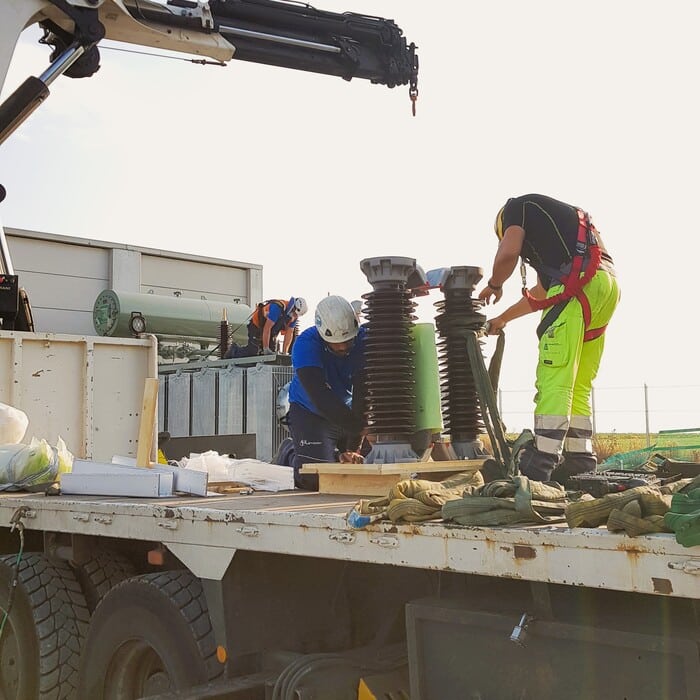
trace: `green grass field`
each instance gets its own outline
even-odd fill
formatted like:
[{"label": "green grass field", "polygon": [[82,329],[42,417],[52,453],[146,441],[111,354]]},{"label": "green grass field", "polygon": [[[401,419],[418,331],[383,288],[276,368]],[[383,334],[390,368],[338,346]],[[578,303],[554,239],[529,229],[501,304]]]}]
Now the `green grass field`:
[{"label": "green grass field", "polygon": [[[597,456],[598,463],[602,463],[611,456],[643,449],[657,445],[658,452],[664,452],[663,447],[675,447],[679,449],[686,445],[696,446],[700,444],[700,434],[696,433],[688,435],[669,436],[651,433],[647,443],[647,435],[643,433],[598,433],[594,439],[594,450]],[[686,461],[695,461],[700,462],[700,449],[682,450],[677,454],[672,453],[668,455]],[[489,443],[488,436],[482,436],[482,440],[488,450]],[[515,439],[518,435],[508,434],[509,439]]]}]

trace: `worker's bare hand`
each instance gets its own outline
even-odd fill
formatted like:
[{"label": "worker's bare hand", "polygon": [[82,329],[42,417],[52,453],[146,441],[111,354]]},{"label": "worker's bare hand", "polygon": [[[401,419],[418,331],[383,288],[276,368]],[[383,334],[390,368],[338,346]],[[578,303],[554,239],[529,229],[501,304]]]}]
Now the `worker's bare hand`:
[{"label": "worker's bare hand", "polygon": [[488,335],[496,335],[506,327],[506,322],[499,316],[498,316],[488,320]]},{"label": "worker's bare hand", "polygon": [[503,293],[502,290],[495,290],[487,285],[481,291],[478,296],[478,300],[483,300],[488,305],[492,300],[494,304],[498,302],[501,298]]},{"label": "worker's bare hand", "polygon": [[346,451],[342,453],[341,452],[339,460],[341,463],[362,464],[364,460],[363,456],[356,452]]}]

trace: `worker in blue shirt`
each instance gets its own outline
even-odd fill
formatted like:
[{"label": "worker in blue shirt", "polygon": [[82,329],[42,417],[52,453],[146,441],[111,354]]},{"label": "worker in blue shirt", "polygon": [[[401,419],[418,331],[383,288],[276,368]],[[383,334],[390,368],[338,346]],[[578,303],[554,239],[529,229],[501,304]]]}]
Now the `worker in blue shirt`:
[{"label": "worker in blue shirt", "polygon": [[226,353],[225,358],[232,358],[249,357],[264,354],[274,354],[278,333],[284,335],[282,353],[288,354],[296,335],[297,319],[307,312],[307,302],[301,297],[292,297],[288,300],[274,299],[259,303],[250,318],[247,326],[248,334],[248,342],[246,346],[238,346],[234,342]]},{"label": "worker in blue shirt", "polygon": [[302,465],[315,462],[322,463],[334,462],[361,463],[363,459],[359,453],[365,430],[364,368],[365,364],[365,328],[360,327],[355,311],[347,300],[339,296],[328,296],[320,301],[315,311],[315,325],[298,336],[292,351],[294,374],[289,390],[288,424],[293,441],[295,454],[292,463],[297,488],[309,490],[318,490],[318,477],[314,475],[303,475],[298,472]]}]

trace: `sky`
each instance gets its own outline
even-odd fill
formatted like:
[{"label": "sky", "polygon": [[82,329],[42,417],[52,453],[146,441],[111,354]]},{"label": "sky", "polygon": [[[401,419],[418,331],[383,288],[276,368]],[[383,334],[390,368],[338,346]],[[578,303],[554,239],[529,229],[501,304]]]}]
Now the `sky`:
[{"label": "sky", "polygon": [[[485,3],[378,0],[319,0],[317,8],[393,18],[419,50],[420,68],[417,116],[412,118],[408,90],[235,61],[224,67],[204,67],[180,61],[102,49],[101,71],[85,81],[61,78],[51,85],[51,96],[0,149],[0,180],[9,191],[0,214],[3,225],[263,264],[264,297],[305,296],[311,308],[328,292],[354,299],[372,290],[358,264],[363,258],[390,255],[414,258],[424,270],[453,265],[481,266],[487,280],[497,241],[492,231],[495,214],[508,197],[538,191],[589,210],[616,264],[623,299],[607,333],[606,351],[596,383],[598,430],[644,431],[644,384],[652,430],[700,426],[700,367],[695,346],[700,245],[690,214],[696,196],[700,117],[696,89],[700,50],[695,34],[700,18],[700,6],[692,1],[592,0],[585,2],[495,0]],[[508,324],[501,383],[507,427],[528,427],[536,360],[535,314]],[[36,43],[40,31],[27,29],[17,47],[3,94],[46,67],[49,49]],[[505,286],[503,301],[488,313],[495,315],[521,294],[518,271]],[[431,322],[439,292],[417,302],[418,321]],[[314,322],[310,312],[301,326]]]}]

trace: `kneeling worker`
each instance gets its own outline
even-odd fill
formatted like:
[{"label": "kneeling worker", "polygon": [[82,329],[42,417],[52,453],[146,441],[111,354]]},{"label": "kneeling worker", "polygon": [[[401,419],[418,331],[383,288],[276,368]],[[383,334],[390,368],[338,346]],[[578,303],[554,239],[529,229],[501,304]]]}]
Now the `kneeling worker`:
[{"label": "kneeling worker", "polygon": [[299,489],[318,490],[318,477],[314,475],[300,475],[299,470],[303,464],[335,462],[359,463],[363,460],[359,453],[365,428],[364,372],[365,360],[365,329],[360,327],[354,309],[347,300],[339,296],[328,296],[320,301],[315,311],[315,325],[299,335],[292,350],[293,378],[290,386],[288,424],[294,444],[295,454],[292,464],[295,475],[295,484]]}]

